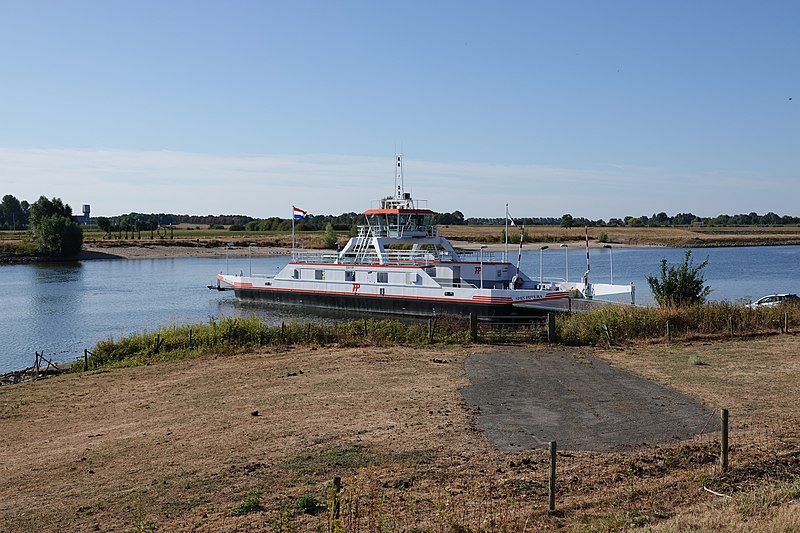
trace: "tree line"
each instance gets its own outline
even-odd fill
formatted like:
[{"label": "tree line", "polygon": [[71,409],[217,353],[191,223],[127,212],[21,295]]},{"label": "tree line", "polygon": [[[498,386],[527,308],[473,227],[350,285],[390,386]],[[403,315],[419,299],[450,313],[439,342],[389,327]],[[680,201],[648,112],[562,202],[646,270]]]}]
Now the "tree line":
[{"label": "tree line", "polygon": [[[513,218],[515,224],[528,226],[597,227],[645,227],[701,225],[712,226],[761,226],[800,225],[800,217],[786,215],[782,216],[770,211],[762,216],[755,212],[733,215],[721,214],[715,217],[701,217],[688,212],[674,215],[661,212],[650,215],[633,216],[597,220],[565,214],[561,217],[529,217]],[[243,215],[198,215],[155,213],[147,214],[134,212],[112,217],[96,217],[95,222],[100,229],[107,232],[128,231],[155,231],[158,227],[182,224],[203,224],[217,229],[228,228],[234,231],[286,231],[291,229],[292,218],[271,217],[259,219]],[[351,212],[336,215],[309,215],[294,224],[297,231],[323,231],[329,223],[337,231],[347,231],[364,222],[362,214]],[[12,195],[5,195],[0,204],[0,229],[11,230],[28,230],[30,204],[24,200],[20,201]],[[433,223],[439,225],[505,225],[506,218],[465,217],[461,211],[448,212],[434,215]]]}]

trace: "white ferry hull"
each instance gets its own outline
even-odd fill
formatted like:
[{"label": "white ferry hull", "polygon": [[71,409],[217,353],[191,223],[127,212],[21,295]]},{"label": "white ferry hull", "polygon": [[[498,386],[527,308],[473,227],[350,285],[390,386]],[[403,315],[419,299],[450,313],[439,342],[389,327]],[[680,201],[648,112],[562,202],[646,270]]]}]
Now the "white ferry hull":
[{"label": "white ferry hull", "polygon": [[235,276],[219,274],[217,278],[220,287],[232,289],[240,300],[348,311],[420,316],[449,315],[467,316],[472,313],[482,316],[536,315],[555,310],[566,311],[570,309],[571,296],[579,295],[576,289],[570,291],[557,287],[552,290],[521,290],[448,287],[418,287],[382,286],[377,284],[295,281],[289,281],[276,278]]}]

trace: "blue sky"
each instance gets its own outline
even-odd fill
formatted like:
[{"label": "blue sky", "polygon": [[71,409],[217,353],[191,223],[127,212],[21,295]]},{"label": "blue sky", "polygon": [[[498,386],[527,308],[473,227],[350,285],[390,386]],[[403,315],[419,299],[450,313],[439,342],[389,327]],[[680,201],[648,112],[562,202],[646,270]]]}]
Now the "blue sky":
[{"label": "blue sky", "polygon": [[716,1],[405,2],[351,1],[0,1],[0,193],[32,201],[42,195],[61,197],[77,211],[87,202],[96,216],[136,211],[288,217],[292,203],[317,214],[362,211],[375,199],[391,193],[394,179],[393,153],[405,153],[405,185],[437,211],[461,210],[466,216],[503,216],[505,202],[514,216],[580,216],[602,218],[685,212],[706,216],[752,212],[800,215],[800,3]]}]

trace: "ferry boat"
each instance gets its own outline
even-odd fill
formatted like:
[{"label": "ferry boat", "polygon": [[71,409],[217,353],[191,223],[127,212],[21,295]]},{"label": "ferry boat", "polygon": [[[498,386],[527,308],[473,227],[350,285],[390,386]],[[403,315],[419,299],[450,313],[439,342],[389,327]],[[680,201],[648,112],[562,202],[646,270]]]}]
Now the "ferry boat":
[{"label": "ferry boat", "polygon": [[364,212],[367,224],[358,227],[358,233],[338,252],[313,252],[293,250],[290,262],[275,275],[218,274],[216,289],[233,290],[238,299],[339,310],[423,316],[448,315],[506,316],[538,314],[554,311],[582,310],[605,297],[622,295],[635,304],[634,285],[591,284],[588,280],[588,269],[581,282],[574,283],[563,280],[534,279],[520,270],[521,251],[514,266],[507,257],[495,260],[494,254],[485,252],[483,247],[476,251],[456,250],[447,239],[439,235],[433,220],[435,213],[427,208],[427,201],[414,199],[404,188],[401,155],[396,158],[395,189],[393,195],[373,203],[372,208]]}]

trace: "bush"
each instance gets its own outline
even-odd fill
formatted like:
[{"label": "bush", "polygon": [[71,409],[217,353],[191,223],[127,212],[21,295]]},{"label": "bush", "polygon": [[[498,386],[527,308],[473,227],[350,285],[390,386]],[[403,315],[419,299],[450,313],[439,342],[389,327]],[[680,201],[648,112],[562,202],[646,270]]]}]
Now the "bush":
[{"label": "bush", "polygon": [[74,257],[80,252],[83,241],[83,233],[79,225],[70,218],[58,215],[47,215],[33,227],[33,235],[39,255],[59,257]]},{"label": "bush", "polygon": [[79,254],[83,241],[83,233],[81,228],[72,218],[72,211],[69,205],[65,205],[59,198],[48,199],[42,195],[31,207],[29,214],[29,222],[38,253],[45,256],[64,257],[71,257]]},{"label": "bush", "polygon": [[332,224],[330,222],[326,224],[324,232],[322,238],[325,248],[335,248],[337,241],[337,237]]},{"label": "bush", "polygon": [[705,281],[701,272],[708,263],[708,259],[696,266],[692,265],[691,250],[687,250],[681,264],[677,267],[667,264],[666,258],[661,260],[661,270],[659,278],[648,275],[647,280],[656,301],[661,307],[680,307],[705,303],[707,298],[711,291],[709,287],[704,285]]}]

